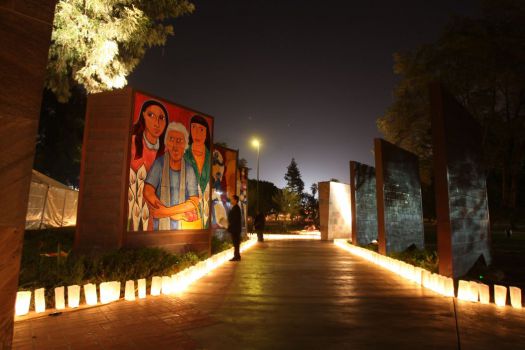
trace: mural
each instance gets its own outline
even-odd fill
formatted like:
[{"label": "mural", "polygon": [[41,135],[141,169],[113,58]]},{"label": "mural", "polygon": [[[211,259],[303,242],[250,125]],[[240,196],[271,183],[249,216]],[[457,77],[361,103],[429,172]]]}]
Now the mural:
[{"label": "mural", "polygon": [[245,233],[247,232],[247,221],[248,199],[248,167],[238,167],[237,189],[237,193],[239,197],[239,204],[241,209],[242,217],[242,232]]},{"label": "mural", "polygon": [[135,105],[133,117],[128,198],[128,231],[151,231],[197,229],[204,229],[208,227],[209,219],[210,177],[212,130],[212,119],[185,108],[135,92]]},{"label": "mural", "polygon": [[224,231],[228,227],[227,217],[230,207],[230,200],[237,192],[237,187],[236,183],[237,175],[237,165],[238,151],[215,145],[212,157],[212,181],[213,185],[212,192],[212,229],[215,231]]}]

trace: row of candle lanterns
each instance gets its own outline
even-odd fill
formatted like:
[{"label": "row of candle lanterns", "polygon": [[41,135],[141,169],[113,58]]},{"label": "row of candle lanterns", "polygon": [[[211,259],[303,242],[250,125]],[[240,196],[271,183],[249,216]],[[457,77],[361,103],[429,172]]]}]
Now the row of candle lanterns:
[{"label": "row of candle lanterns", "polygon": [[[168,295],[182,292],[191,284],[227,261],[233,256],[233,248],[230,248],[175,274],[168,276],[153,276],[151,282],[150,295],[157,296],[161,294]],[[101,282],[98,287],[101,304],[111,303],[120,299],[121,291],[121,282],[117,281]],[[127,280],[125,286],[124,299],[128,301],[133,301],[137,297],[140,299],[146,298],[147,293],[146,282],[145,278],[137,280],[137,288],[135,288],[135,280]],[[30,308],[32,293],[31,291],[19,291],[17,294],[15,308],[15,315],[19,316],[28,314]],[[67,286],[67,308],[77,308],[80,304],[81,286],[77,285]],[[87,283],[83,287],[86,305],[92,306],[98,304],[97,284]],[[45,292],[44,288],[34,289],[34,311],[38,313],[46,312]],[[63,286],[54,289],[55,303],[55,310],[59,311],[66,309],[66,304],[65,300],[66,288]],[[256,238],[251,238],[241,244],[241,252],[248,249],[258,242]]]},{"label": "row of candle lanterns", "polygon": [[[346,239],[337,239],[333,241],[337,246],[351,253],[359,256],[375,264],[383,267],[403,277],[435,292],[444,296],[451,297],[456,297],[453,278],[452,279],[409,264],[348,243]],[[461,300],[486,304],[490,304],[490,287],[485,284],[473,281],[468,281],[460,280],[458,284],[457,298]],[[498,285],[494,285],[494,303],[498,306],[505,306],[507,303],[507,287]],[[511,306],[515,308],[522,308],[521,289],[516,287],[509,287],[510,299]]]}]

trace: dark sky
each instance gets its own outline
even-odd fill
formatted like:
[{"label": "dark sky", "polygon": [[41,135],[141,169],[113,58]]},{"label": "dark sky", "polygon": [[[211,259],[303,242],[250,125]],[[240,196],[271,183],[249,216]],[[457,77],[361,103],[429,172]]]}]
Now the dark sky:
[{"label": "dark sky", "polygon": [[250,139],[257,135],[262,141],[260,171],[261,179],[272,181],[279,187],[284,187],[284,174],[291,158],[295,157],[307,189],[315,182],[336,178],[349,183],[349,160],[373,164],[373,138],[380,136],[375,124],[377,117],[383,114],[392,101],[392,93],[396,80],[392,70],[394,52],[407,50],[436,39],[449,17],[455,14],[476,14],[479,0],[372,0],[362,1],[316,0],[195,0],[196,13],[174,21],[175,33],[165,47],[151,49],[129,80],[132,86],[211,115],[215,117],[215,141],[225,142],[232,148],[238,149],[253,170],[250,177],[255,178],[256,152],[250,145]]}]

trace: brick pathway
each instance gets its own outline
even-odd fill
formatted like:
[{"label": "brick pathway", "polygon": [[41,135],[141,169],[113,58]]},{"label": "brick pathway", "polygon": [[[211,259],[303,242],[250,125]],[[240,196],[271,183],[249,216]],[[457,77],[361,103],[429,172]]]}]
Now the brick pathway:
[{"label": "brick pathway", "polygon": [[272,241],[255,247],[245,253],[241,263],[227,263],[198,282],[179,298],[160,296],[134,302],[121,301],[113,304],[70,312],[58,316],[15,322],[14,349],[210,349],[454,349],[458,348],[458,333],[462,349],[516,349],[525,347],[525,311],[461,302],[457,302],[456,313],[451,299],[438,296],[347,253],[330,243],[315,241]]}]

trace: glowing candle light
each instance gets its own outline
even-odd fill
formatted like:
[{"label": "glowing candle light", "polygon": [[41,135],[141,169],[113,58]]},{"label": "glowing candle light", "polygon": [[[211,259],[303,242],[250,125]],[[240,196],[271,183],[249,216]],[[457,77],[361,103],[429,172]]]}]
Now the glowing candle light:
[{"label": "glowing candle light", "polygon": [[172,292],[172,282],[171,277],[167,276],[163,276],[162,279],[161,286],[162,290],[162,294],[167,295],[171,294]]},{"label": "glowing candle light", "polygon": [[31,298],[31,291],[19,291],[21,292],[17,292],[15,306],[15,315],[18,316],[24,315],[28,313],[29,311],[30,304]]},{"label": "glowing candle light", "polygon": [[80,286],[76,285],[72,285],[67,287],[68,295],[67,293],[68,299],[68,306],[71,308],[75,308],[79,306],[80,296]]},{"label": "glowing candle light", "polygon": [[522,306],[522,302],[521,289],[516,287],[509,287],[510,297],[510,299],[512,307],[517,308],[521,308]]},{"label": "glowing candle light", "polygon": [[133,280],[128,280],[127,282],[126,280],[125,291],[125,300],[128,301],[134,301],[135,299],[135,284]]},{"label": "glowing candle light", "polygon": [[461,300],[468,301],[470,301],[470,284],[468,281],[460,280],[458,286],[458,293],[457,298]]},{"label": "glowing candle light", "polygon": [[84,289],[84,293],[86,301],[86,304],[92,306],[97,304],[97,289],[95,284],[90,283],[83,285]]},{"label": "glowing candle light", "polygon": [[111,301],[116,301],[120,299],[121,283],[118,281],[112,281],[114,282],[110,282],[111,290]]},{"label": "glowing candle light", "polygon": [[112,291],[111,282],[103,282],[99,284],[100,292],[100,299],[101,303],[106,304],[111,302],[112,296]]},{"label": "glowing candle light", "polygon": [[414,282],[416,282],[418,284],[422,284],[422,279],[423,269],[418,267],[416,267],[415,270],[415,275]]},{"label": "glowing candle light", "polygon": [[45,289],[43,288],[39,288],[34,291],[35,305],[35,311],[38,313],[44,312],[46,307],[45,296]]},{"label": "glowing candle light", "polygon": [[160,295],[162,283],[162,278],[157,276],[155,276],[152,278],[151,289],[150,293],[152,296],[156,296]]},{"label": "glowing candle light", "polygon": [[507,292],[507,288],[503,286],[498,285],[494,285],[494,294],[495,304],[498,306],[505,306],[506,304]]},{"label": "glowing candle light", "polygon": [[146,280],[144,279],[139,279],[138,282],[138,297],[141,299],[146,298]]},{"label": "glowing candle light", "polygon": [[446,282],[446,278],[444,276],[438,275],[437,276],[437,292],[442,295],[446,295],[445,294],[446,287],[445,289]]},{"label": "glowing candle light", "polygon": [[454,280],[451,278],[445,278],[445,282],[444,295],[450,297],[454,297],[455,294],[454,289]]},{"label": "glowing candle light", "polygon": [[470,281],[469,283],[470,287],[470,301],[474,302],[478,302],[479,298],[479,288],[478,283],[474,281]]},{"label": "glowing candle light", "polygon": [[480,303],[485,304],[489,304],[490,302],[490,289],[488,285],[482,283],[478,283],[479,297]]},{"label": "glowing candle light", "polygon": [[60,310],[65,309],[65,299],[64,295],[65,293],[65,289],[62,285],[62,287],[57,287],[54,289],[55,295],[55,309]]}]

